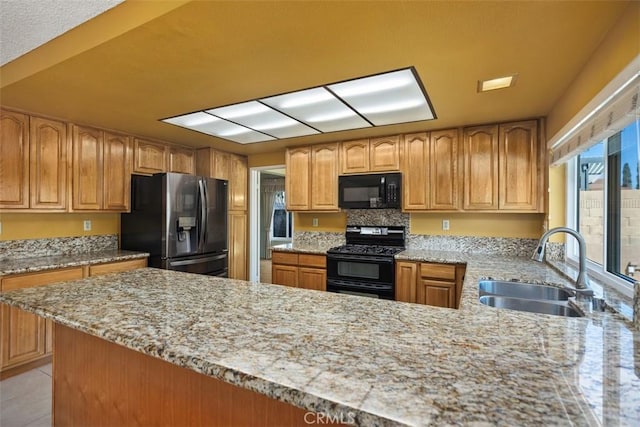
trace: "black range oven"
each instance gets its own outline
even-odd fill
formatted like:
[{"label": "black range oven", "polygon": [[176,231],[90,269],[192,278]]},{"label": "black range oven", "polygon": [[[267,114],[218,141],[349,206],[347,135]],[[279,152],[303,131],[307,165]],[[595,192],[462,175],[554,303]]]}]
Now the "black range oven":
[{"label": "black range oven", "polygon": [[346,234],[347,244],[342,246],[330,249],[327,253],[327,291],[341,293],[366,296],[391,300],[395,299],[395,262],[394,255],[404,250],[404,227],[389,226],[384,227],[348,226]]}]

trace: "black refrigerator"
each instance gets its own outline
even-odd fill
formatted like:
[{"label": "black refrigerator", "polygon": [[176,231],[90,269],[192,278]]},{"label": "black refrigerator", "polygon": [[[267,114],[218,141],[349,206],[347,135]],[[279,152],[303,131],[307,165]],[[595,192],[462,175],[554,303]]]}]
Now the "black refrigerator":
[{"label": "black refrigerator", "polygon": [[131,212],[121,214],[121,248],[125,250],[150,252],[149,266],[166,269],[226,277],[228,273],[227,214],[227,181],[178,173],[163,173],[150,176],[133,175],[131,185]]}]

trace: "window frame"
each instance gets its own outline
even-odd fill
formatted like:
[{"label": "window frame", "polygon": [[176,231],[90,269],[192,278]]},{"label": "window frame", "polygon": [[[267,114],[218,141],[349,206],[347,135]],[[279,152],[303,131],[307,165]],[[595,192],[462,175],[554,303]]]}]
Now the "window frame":
[{"label": "window frame", "polygon": [[[626,279],[608,271],[607,266],[610,247],[609,236],[610,229],[608,208],[610,184],[608,151],[609,137],[604,139],[603,161],[604,167],[604,176],[603,195],[604,199],[603,208],[603,232],[604,236],[602,248],[603,266],[587,259],[587,270],[590,277],[611,287],[618,292],[628,297],[633,298],[635,279],[630,278]],[[578,154],[566,162],[566,223],[568,227],[579,230],[579,193]],[[565,241],[565,261],[577,269],[579,266],[579,251],[577,239],[572,238]]]}]

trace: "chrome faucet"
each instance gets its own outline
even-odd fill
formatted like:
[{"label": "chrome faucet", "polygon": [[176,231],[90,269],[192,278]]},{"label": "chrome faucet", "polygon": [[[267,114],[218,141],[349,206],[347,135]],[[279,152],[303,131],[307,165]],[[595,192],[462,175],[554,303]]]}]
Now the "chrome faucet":
[{"label": "chrome faucet", "polygon": [[531,258],[538,262],[543,262],[545,246],[549,237],[553,234],[560,232],[565,232],[575,237],[578,242],[579,248],[579,274],[575,282],[576,296],[581,297],[593,297],[594,293],[589,284],[589,280],[587,275],[586,254],[586,243],[583,237],[576,231],[570,228],[564,227],[557,227],[547,231],[541,237],[537,248]]}]

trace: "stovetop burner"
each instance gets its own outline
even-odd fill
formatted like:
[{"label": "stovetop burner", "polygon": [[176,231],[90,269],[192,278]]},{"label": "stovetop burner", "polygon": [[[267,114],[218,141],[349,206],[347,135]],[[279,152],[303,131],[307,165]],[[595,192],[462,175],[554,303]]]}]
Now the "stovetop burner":
[{"label": "stovetop burner", "polygon": [[404,247],[399,247],[368,245],[351,244],[347,244],[342,246],[331,248],[327,253],[340,254],[374,255],[392,256],[404,250]]}]

